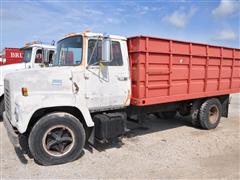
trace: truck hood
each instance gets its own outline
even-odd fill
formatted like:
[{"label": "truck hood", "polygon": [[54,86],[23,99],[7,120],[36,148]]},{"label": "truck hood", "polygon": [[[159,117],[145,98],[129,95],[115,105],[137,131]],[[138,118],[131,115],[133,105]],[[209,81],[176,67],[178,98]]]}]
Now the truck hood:
[{"label": "truck hood", "polygon": [[17,63],[19,64],[15,64],[5,65],[0,67],[0,74],[1,72],[0,79],[0,85],[3,85],[4,78],[6,74],[17,71],[17,70],[21,70],[26,68],[26,63]]},{"label": "truck hood", "polygon": [[8,65],[1,66],[1,69],[4,71],[9,71],[13,70],[24,69],[26,67],[26,63],[23,62],[23,63],[12,64]]},{"label": "truck hood", "polygon": [[[16,107],[22,107],[22,103],[26,106],[23,110],[25,111],[36,108],[41,108],[41,101],[53,98],[56,101],[58,101],[58,97],[69,97],[69,94],[72,98],[73,96],[72,70],[71,67],[47,67],[49,68],[31,69],[25,70],[12,73],[8,73],[5,77],[4,82],[4,93],[6,101],[5,106],[6,104],[6,114],[11,123],[15,127],[17,127],[17,121],[15,118],[15,113]],[[27,96],[22,96],[22,88],[27,88],[28,94]],[[54,102],[52,103],[58,103]]]},{"label": "truck hood", "polygon": [[23,87],[28,89],[29,95],[38,93],[49,92],[49,93],[54,92],[68,90],[72,90],[72,86],[71,75],[72,77],[71,69],[68,67],[47,67],[49,68],[31,69],[26,70],[22,71],[18,71],[13,73],[10,73],[6,74],[5,79],[8,83],[11,90],[12,91],[16,91],[20,92]]}]

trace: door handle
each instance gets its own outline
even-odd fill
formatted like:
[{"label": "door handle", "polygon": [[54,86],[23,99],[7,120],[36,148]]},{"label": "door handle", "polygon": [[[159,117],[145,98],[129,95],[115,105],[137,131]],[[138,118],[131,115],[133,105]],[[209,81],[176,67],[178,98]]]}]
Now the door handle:
[{"label": "door handle", "polygon": [[118,77],[118,80],[121,81],[127,81],[128,79],[128,77]]},{"label": "door handle", "polygon": [[75,88],[75,93],[77,94],[79,90],[79,88],[76,82],[73,83]]}]

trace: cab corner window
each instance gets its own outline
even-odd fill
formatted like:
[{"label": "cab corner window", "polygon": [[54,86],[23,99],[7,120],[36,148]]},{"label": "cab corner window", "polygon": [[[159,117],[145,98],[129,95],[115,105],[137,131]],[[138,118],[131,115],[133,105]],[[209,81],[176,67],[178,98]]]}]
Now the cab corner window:
[{"label": "cab corner window", "polygon": [[[98,41],[94,39],[90,39],[88,42],[88,65],[98,65],[102,57],[102,41],[100,40]],[[112,61],[107,63],[103,63],[104,65],[109,66],[122,66],[123,64],[121,48],[120,43],[117,41],[112,41],[111,48],[112,50],[111,55],[111,59]]]}]

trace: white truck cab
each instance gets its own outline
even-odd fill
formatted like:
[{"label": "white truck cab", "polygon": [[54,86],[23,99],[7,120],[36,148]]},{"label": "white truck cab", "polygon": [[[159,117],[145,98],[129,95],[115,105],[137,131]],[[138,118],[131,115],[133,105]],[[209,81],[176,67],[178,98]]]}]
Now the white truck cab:
[{"label": "white truck cab", "polygon": [[[22,48],[21,49],[23,50],[24,54],[23,62],[22,63],[6,65],[0,67],[0,117],[2,117],[2,114],[4,110],[4,78],[6,74],[10,73],[15,72],[18,70],[28,69],[33,68],[38,68],[46,66],[48,66],[48,64],[52,64],[53,59],[56,47],[51,45],[43,44],[39,42],[34,42],[32,43],[28,43]],[[16,79],[19,81],[20,77]]]},{"label": "white truck cab", "polygon": [[[117,110],[124,108],[130,104],[131,85],[130,80],[128,52],[127,47],[127,42],[125,37],[111,35],[107,36],[97,33],[85,32],[81,34],[72,34],[68,35],[57,43],[57,48],[56,57],[51,67],[18,72],[6,75],[4,83],[5,93],[5,102],[4,123],[8,130],[9,135],[14,145],[20,147],[18,139],[22,135],[27,136],[30,151],[36,161],[41,164],[46,165],[64,163],[76,159],[80,154],[87,138],[88,139],[92,131],[100,121],[102,114],[97,113]],[[117,136],[125,130],[124,121],[125,116],[120,113],[110,113],[107,121],[115,122],[116,129],[107,135],[102,136],[102,130],[95,131],[98,135],[99,139],[107,139]],[[121,126],[118,126],[120,122]]]}]

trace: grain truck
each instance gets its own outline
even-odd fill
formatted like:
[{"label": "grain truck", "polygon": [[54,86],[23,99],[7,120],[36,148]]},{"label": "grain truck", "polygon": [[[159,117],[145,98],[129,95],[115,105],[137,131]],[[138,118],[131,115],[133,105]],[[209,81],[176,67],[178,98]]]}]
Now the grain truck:
[{"label": "grain truck", "polygon": [[[9,60],[7,60],[8,64],[6,66],[6,61],[3,66],[0,66],[0,119],[2,119],[2,115],[4,110],[4,79],[5,75],[12,72],[16,72],[18,70],[26,69],[43,67],[47,65],[52,63],[52,59],[55,52],[55,46],[50,45],[46,44],[42,44],[42,43],[38,41],[33,41],[35,42],[26,43],[24,47],[20,49],[11,50],[5,50],[5,56],[3,56]],[[12,60],[10,63],[10,56],[13,57],[15,63],[14,64]],[[21,61],[18,59],[22,58],[22,60]]]},{"label": "grain truck", "polygon": [[220,117],[228,117],[229,94],[240,92],[240,49],[225,47],[145,36],[138,36],[127,38],[120,36],[85,32],[69,34],[57,43],[56,57],[52,67],[39,69],[35,69],[7,75],[4,82],[5,104],[4,123],[11,141],[15,147],[21,148],[21,139],[25,139],[31,155],[37,163],[44,165],[60,164],[76,160],[80,155],[85,145],[97,142],[105,143],[123,135],[127,129],[126,121],[135,115],[140,123],[144,119],[145,115],[151,113],[160,114],[167,119],[174,118],[177,112],[184,116],[191,115],[193,125],[208,130],[216,128],[220,121]]}]

